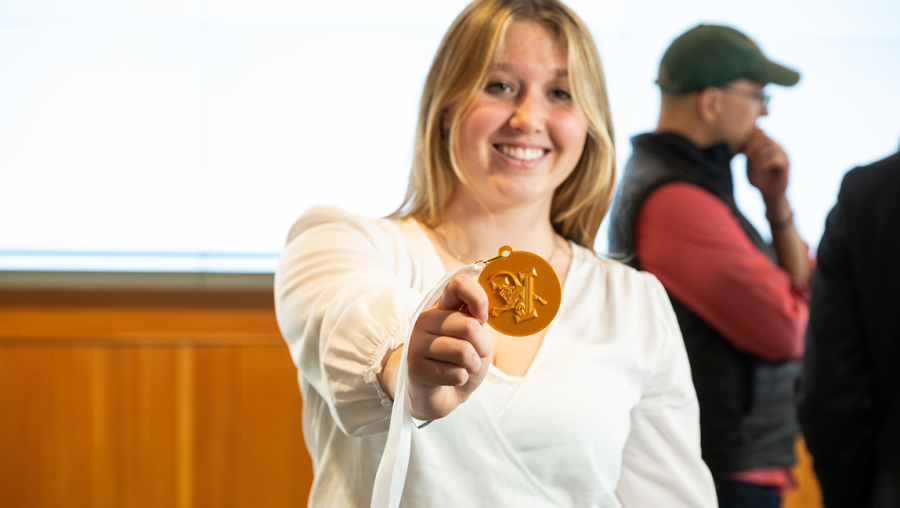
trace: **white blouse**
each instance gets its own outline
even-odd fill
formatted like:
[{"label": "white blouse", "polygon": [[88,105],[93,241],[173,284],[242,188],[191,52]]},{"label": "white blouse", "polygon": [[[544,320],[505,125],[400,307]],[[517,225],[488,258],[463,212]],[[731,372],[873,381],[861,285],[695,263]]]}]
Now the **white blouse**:
[{"label": "white blouse", "polygon": [[[666,292],[653,276],[596,256],[589,250],[573,245],[573,259],[564,285],[560,312],[548,329],[529,371],[503,395],[480,389],[450,415],[413,432],[410,459],[402,503],[405,507],[715,507],[716,499],[712,477],[700,457],[699,412],[682,338]],[[376,472],[386,440],[391,404],[376,380],[383,356],[404,339],[410,318],[426,292],[446,273],[424,230],[414,221],[371,220],[333,208],[317,207],[306,212],[293,226],[276,277],[275,287],[277,320],[297,366],[304,403],[303,432],[315,468],[309,507],[369,507]]]},{"label": "white blouse", "polygon": [[486,408],[491,415],[497,415],[511,398],[521,384],[523,377],[519,376],[512,376],[508,375],[494,365],[490,365],[486,376],[479,388],[482,397],[483,397]]}]

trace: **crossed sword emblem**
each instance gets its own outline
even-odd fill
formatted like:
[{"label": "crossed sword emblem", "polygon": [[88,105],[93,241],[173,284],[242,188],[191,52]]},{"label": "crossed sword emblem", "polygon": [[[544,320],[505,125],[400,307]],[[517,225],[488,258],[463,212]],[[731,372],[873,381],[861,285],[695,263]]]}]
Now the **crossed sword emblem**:
[{"label": "crossed sword emblem", "polygon": [[[491,310],[491,314],[494,318],[506,311],[513,311],[516,324],[538,317],[535,301],[545,305],[549,302],[534,292],[534,281],[537,276],[536,270],[532,268],[530,273],[526,272],[515,273],[504,271],[499,272],[490,277],[492,289],[505,301],[505,305],[495,307]],[[502,277],[501,282],[497,280]]]}]

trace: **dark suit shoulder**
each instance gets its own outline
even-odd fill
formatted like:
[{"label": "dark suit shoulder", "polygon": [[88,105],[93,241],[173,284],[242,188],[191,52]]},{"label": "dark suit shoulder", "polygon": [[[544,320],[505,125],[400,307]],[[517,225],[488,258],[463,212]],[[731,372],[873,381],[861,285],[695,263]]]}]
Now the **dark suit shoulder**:
[{"label": "dark suit shoulder", "polygon": [[900,152],[897,153],[868,165],[854,168],[845,175],[842,182],[840,193],[840,200],[850,199],[857,201],[865,201],[871,199],[876,199],[881,196],[897,196],[900,188]]}]

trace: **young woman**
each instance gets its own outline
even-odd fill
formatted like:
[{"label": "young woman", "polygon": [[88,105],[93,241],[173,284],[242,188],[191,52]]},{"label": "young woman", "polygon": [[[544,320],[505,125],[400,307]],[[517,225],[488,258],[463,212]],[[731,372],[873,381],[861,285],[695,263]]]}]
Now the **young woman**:
[{"label": "young woman", "polygon": [[[459,15],[441,44],[426,81],[421,104],[414,159],[406,202],[391,219],[368,219],[331,208],[309,209],[292,228],[275,282],[278,320],[297,366],[304,403],[304,436],[316,470],[309,506],[369,506],[376,472],[385,445],[402,346],[410,327],[407,388],[413,417],[434,422],[413,432],[403,507],[477,506],[692,507],[716,506],[713,481],[700,457],[697,402],[678,325],[665,292],[656,278],[595,256],[591,248],[614,186],[614,145],[603,73],[596,47],[582,21],[556,0],[476,0]],[[484,325],[488,315],[487,295],[477,282],[463,275],[452,280],[434,306],[409,323],[424,294],[450,269],[494,256],[502,245],[539,254],[552,264],[563,283],[559,314],[549,328],[528,337],[508,337]]]}]

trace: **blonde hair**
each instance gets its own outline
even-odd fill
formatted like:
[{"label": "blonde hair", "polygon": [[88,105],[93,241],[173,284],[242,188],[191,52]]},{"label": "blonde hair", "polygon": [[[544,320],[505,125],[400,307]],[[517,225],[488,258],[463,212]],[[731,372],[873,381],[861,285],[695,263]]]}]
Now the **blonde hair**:
[{"label": "blonde hair", "polygon": [[[439,226],[456,182],[467,185],[450,141],[455,139],[460,121],[484,86],[496,54],[508,27],[512,22],[529,20],[540,22],[557,33],[566,51],[569,78],[575,103],[588,121],[587,137],[582,155],[573,172],[555,191],[551,207],[551,222],[555,230],[564,237],[591,249],[600,224],[609,206],[614,188],[615,162],[613,132],[604,75],[595,43],[581,20],[558,0],[474,0],[456,19],[445,36],[436,54],[425,82],[420,106],[413,159],[407,192],[402,206],[390,216],[396,218],[414,218],[431,227]],[[443,129],[442,124],[449,121],[449,130]]]}]

